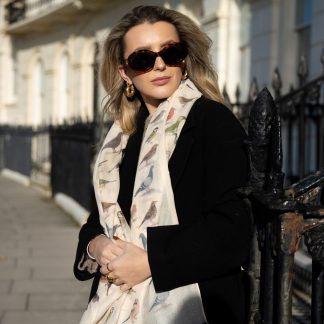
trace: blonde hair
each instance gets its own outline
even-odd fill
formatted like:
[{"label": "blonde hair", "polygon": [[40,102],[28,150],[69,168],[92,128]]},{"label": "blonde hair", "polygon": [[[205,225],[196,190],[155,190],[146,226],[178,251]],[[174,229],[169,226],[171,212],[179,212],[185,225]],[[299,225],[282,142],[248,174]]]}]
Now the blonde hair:
[{"label": "blonde hair", "polygon": [[118,119],[124,132],[130,134],[134,132],[136,128],[136,118],[141,102],[137,90],[133,100],[128,100],[125,94],[125,82],[121,77],[118,70],[119,65],[123,64],[123,40],[124,36],[130,28],[143,23],[154,23],[160,21],[165,21],[174,25],[178,33],[180,40],[186,44],[188,48],[188,55],[185,60],[186,67],[190,79],[205,97],[215,100],[219,102],[224,102],[218,86],[218,78],[212,66],[209,50],[211,46],[211,40],[190,18],[176,11],[157,6],[138,6],[124,16],[121,20],[111,31],[104,43],[103,50],[103,56],[100,73],[101,77],[101,81],[108,95],[107,100],[104,106],[104,112],[111,114],[114,120]]}]

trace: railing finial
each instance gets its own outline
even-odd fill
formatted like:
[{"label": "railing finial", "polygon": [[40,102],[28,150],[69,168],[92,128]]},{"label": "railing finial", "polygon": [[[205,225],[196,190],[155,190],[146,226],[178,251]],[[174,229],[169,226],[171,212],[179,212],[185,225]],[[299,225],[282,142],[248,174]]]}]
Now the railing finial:
[{"label": "railing finial", "polygon": [[280,97],[281,93],[282,84],[281,77],[278,67],[276,67],[274,71],[274,73],[272,81],[272,86],[275,92],[275,98],[276,98]]},{"label": "railing finial", "polygon": [[255,76],[252,80],[252,81],[250,85],[248,98],[248,102],[251,102],[255,100],[259,92],[259,89],[256,77]]},{"label": "railing finial", "polygon": [[232,106],[231,101],[226,88],[226,84],[225,83],[223,89],[222,93],[226,104],[231,110],[232,108]]},{"label": "railing finial", "polygon": [[323,67],[323,75],[324,73],[324,46],[323,44],[323,49],[322,50],[320,59]]},{"label": "railing finial", "polygon": [[241,92],[239,84],[237,84],[236,91],[235,90],[236,103],[239,103],[240,101]]},{"label": "railing finial", "polygon": [[298,68],[298,73],[297,73],[299,78],[300,86],[302,86],[305,82],[308,75],[308,67],[304,56],[303,54],[300,58],[300,60]]}]

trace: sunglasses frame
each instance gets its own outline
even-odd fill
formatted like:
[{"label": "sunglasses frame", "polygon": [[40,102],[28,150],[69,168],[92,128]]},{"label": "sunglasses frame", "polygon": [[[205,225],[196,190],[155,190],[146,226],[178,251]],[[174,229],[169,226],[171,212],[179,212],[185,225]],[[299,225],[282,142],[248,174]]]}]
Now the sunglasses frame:
[{"label": "sunglasses frame", "polygon": [[[187,57],[188,53],[188,49],[186,45],[182,42],[175,42],[173,43],[167,44],[163,49],[158,52],[156,52],[146,49],[136,51],[130,54],[127,59],[124,60],[124,64],[129,67],[133,70],[137,72],[141,72],[145,73],[150,71],[154,68],[155,62],[157,57],[161,57],[164,62],[167,66],[177,66]],[[136,57],[134,56],[139,55],[142,53],[151,53],[148,55],[150,55],[154,56],[153,65],[145,69],[137,69],[133,67],[131,61],[132,61],[132,57]],[[173,64],[167,64],[163,58],[163,54],[169,49],[176,46],[180,46],[184,53],[184,57],[178,62]]]}]

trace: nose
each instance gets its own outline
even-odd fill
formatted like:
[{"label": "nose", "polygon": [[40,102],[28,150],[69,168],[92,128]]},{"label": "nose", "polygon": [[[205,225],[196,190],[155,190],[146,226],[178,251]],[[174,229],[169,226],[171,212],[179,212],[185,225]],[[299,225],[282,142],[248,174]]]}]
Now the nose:
[{"label": "nose", "polygon": [[156,61],[155,59],[154,70],[164,70],[166,67],[166,65],[162,58],[163,57],[157,56]]}]

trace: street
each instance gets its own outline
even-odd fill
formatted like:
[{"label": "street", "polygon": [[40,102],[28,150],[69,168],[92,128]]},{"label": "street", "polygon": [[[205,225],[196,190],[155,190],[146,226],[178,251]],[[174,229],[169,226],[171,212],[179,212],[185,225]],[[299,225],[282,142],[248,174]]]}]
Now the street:
[{"label": "street", "polygon": [[73,265],[79,228],[69,215],[65,214],[51,199],[46,197],[31,187],[27,187],[6,178],[0,176],[0,219],[1,223],[0,232],[0,324],[16,324],[20,323],[31,324],[44,323],[48,324],[61,323],[68,324],[78,323],[86,306],[91,282],[80,282],[75,279],[73,273]]}]

